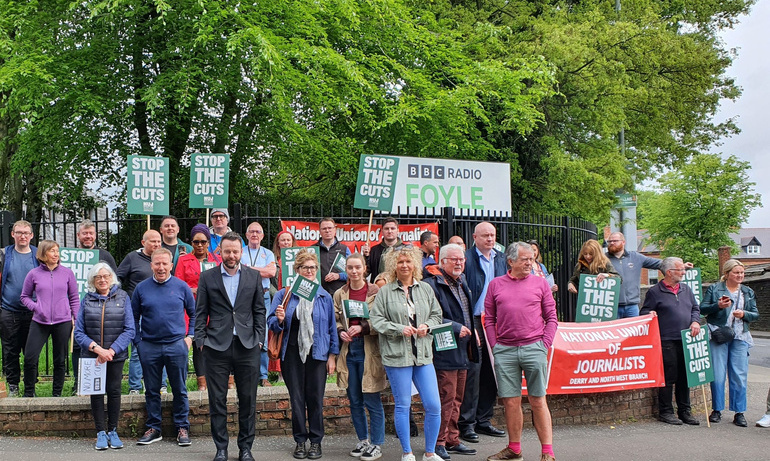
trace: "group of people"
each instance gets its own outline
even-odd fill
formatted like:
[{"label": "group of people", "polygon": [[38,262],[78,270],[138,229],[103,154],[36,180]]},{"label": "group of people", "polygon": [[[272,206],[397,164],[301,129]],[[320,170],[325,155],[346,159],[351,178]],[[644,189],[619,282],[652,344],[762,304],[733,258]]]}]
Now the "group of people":
[{"label": "group of people", "polygon": [[[311,302],[281,285],[280,249],[297,245],[291,232],[276,234],[273,251],[261,245],[265,232],[257,221],[248,225],[245,241],[228,227],[229,215],[226,209],[213,209],[211,227],[201,224],[192,227],[189,246],[178,238],[179,225],[172,215],[162,218],[160,231],[146,231],[140,248],[126,256],[118,267],[108,251],[97,248],[95,224],[84,220],[76,231],[80,247],[99,250],[99,261],[87,275],[88,294],[79,300],[74,273],[60,264],[58,243],[46,239],[32,247],[32,225],[20,220],[13,227],[14,244],[2,249],[1,321],[3,364],[10,395],[20,395],[20,354],[24,352],[24,397],[34,397],[39,353],[49,337],[53,338],[54,371],[53,396],[62,394],[68,339],[74,327],[73,364],[82,356],[106,365],[106,422],[104,395],[90,397],[99,450],[122,447],[118,432],[123,364],[129,359],[129,392],[144,392],[147,411],[146,431],[137,441],[141,446],[161,440],[161,395],[170,384],[173,395],[173,416],[179,446],[190,445],[186,380],[190,348],[199,389],[208,391],[215,461],[228,459],[227,391],[237,389],[239,460],[250,461],[254,435],[257,386],[266,386],[268,370],[281,372],[290,396],[295,459],[322,457],[324,392],[327,376],[336,372],[338,386],[347,390],[353,424],[358,440],[349,455],[372,461],[382,457],[385,417],[380,393],[390,386],[395,404],[394,421],[405,461],[415,460],[410,442],[411,396],[418,392],[424,409],[424,461],[450,460],[452,454],[475,455],[479,434],[503,438],[506,433],[490,423],[498,396],[504,405],[508,444],[487,460],[522,460],[522,372],[544,461],[555,459],[547,400],[547,355],[558,325],[553,292],[559,289],[541,260],[538,242],[513,242],[504,253],[495,249],[496,229],[489,221],[476,225],[470,249],[458,235],[441,247],[436,234],[426,231],[417,247],[400,241],[397,220],[387,217],[382,224],[382,242],[353,253],[336,239],[336,224],[330,217],[320,220],[319,254],[304,250],[295,255],[294,271],[301,277],[322,282]],[[620,318],[656,312],[659,320],[666,386],[659,391],[659,419],[669,424],[699,424],[690,411],[680,331],[699,334],[701,313],[707,316],[716,378],[712,386],[712,422],[720,422],[727,377],[735,425],[746,426],[746,379],[751,338],[747,325],[758,318],[754,292],[743,284],[744,266],[735,259],[725,263],[723,280],[708,287],[699,306],[688,286],[680,283],[688,265],[678,258],[654,259],[626,250],[623,234],[613,232],[607,240],[607,255],[596,240],[585,242],[568,289],[574,293],[580,273],[621,278]],[[640,269],[659,269],[665,277],[650,289],[640,310]],[[279,359],[267,365],[267,332],[281,336]],[[449,327],[452,348],[435,341],[433,329]],[[349,302],[365,303],[370,315],[349,315]],[[770,395],[767,415],[756,424],[770,427]],[[339,257],[345,257],[345,270],[334,267]],[[674,417],[674,388],[678,415]]]}]

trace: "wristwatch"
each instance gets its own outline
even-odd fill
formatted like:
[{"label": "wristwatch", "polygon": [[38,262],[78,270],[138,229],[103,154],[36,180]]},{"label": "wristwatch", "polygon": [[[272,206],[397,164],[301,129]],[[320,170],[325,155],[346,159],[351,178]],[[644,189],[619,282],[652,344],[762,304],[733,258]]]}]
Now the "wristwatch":
[{"label": "wristwatch", "polygon": [[92,353],[95,349],[95,348],[97,345],[95,342],[89,349]]}]

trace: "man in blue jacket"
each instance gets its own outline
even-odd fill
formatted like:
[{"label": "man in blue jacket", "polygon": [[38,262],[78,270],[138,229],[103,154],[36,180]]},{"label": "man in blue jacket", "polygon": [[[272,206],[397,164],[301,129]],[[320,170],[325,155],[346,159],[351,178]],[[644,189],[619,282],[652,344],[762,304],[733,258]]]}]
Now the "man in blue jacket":
[{"label": "man in blue jacket", "polygon": [[[158,248],[152,254],[151,259],[152,277],[139,283],[134,290],[131,301],[134,317],[136,334],[133,343],[138,350],[145,381],[145,396],[147,415],[147,432],[136,442],[142,446],[161,440],[161,398],[160,394],[162,370],[166,368],[173,393],[173,413],[174,423],[177,430],[177,443],[181,446],[190,446],[188,414],[189,408],[186,385],[188,356],[194,333],[195,311],[195,302],[192,292],[187,283],[171,275],[173,265],[171,252],[163,248]],[[185,323],[185,313],[190,319]]]},{"label": "man in blue jacket", "polygon": [[37,248],[29,244],[33,236],[31,224],[23,219],[14,223],[11,234],[15,243],[5,248],[0,253],[0,268],[2,272],[0,290],[2,308],[0,312],[0,337],[2,345],[3,370],[6,376],[9,396],[15,396],[19,394],[19,384],[21,376],[20,353],[24,350],[27,340],[32,314],[20,301],[20,297],[24,281],[28,272],[40,264],[36,258]]},{"label": "man in blue jacket", "polygon": [[497,389],[481,320],[481,315],[484,311],[484,302],[487,288],[492,279],[507,274],[507,264],[505,255],[494,249],[496,241],[496,229],[491,223],[484,221],[476,226],[473,234],[474,246],[466,251],[465,276],[472,295],[471,304],[473,306],[474,324],[480,343],[480,363],[470,363],[468,372],[463,402],[460,411],[459,426],[461,437],[466,441],[476,444],[479,440],[478,433],[502,438],[506,432],[491,425],[490,420],[493,415],[494,406],[497,400]]}]

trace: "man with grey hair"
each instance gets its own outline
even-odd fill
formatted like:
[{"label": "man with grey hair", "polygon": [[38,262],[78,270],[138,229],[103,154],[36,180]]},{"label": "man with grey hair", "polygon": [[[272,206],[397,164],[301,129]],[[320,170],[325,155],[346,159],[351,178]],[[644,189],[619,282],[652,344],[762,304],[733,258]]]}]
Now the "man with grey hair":
[{"label": "man with grey hair", "polygon": [[[658,399],[659,413],[659,420],[667,424],[679,425],[683,422],[690,425],[698,425],[699,421],[692,416],[690,404],[690,391],[688,386],[685,360],[681,335],[682,330],[689,329],[691,336],[696,337],[700,331],[700,310],[693,293],[688,285],[681,283],[686,269],[682,258],[668,257],[661,262],[660,271],[664,274],[664,278],[650,289],[646,295],[640,314],[644,315],[653,312],[657,313],[660,332],[661,347],[665,381],[665,387],[659,389]],[[674,416],[672,400],[675,385],[678,418]]]},{"label": "man with grey hair", "polygon": [[522,370],[526,378],[528,397],[533,416],[534,425],[542,446],[541,461],[554,461],[555,457],[552,445],[553,438],[550,413],[546,400],[547,378],[547,351],[552,345],[558,325],[555,302],[548,281],[531,273],[532,266],[535,262],[533,249],[528,243],[516,242],[507,247],[506,256],[510,269],[507,274],[496,278],[489,284],[485,301],[485,329],[489,344],[492,348],[499,396],[503,400],[509,439],[508,445],[498,453],[487,458],[488,461],[523,459],[521,447],[521,439],[523,424],[522,397]]},{"label": "man with grey hair", "polygon": [[84,219],[78,226],[76,235],[78,240],[79,248],[97,250],[99,261],[103,261],[109,265],[113,272],[117,272],[117,264],[110,252],[102,248],[97,247],[96,243],[97,235],[96,225],[90,219]]},{"label": "man with grey hair", "polygon": [[424,281],[431,286],[442,309],[442,324],[451,324],[456,348],[445,350],[434,350],[433,361],[436,372],[441,404],[441,419],[435,453],[445,460],[450,459],[450,453],[466,455],[475,455],[477,450],[466,447],[460,440],[458,424],[460,409],[464,394],[467,371],[470,364],[478,361],[478,337],[474,327],[471,300],[472,296],[463,273],[465,266],[465,255],[461,246],[454,244],[447,244],[440,249],[438,270],[435,276]]}]

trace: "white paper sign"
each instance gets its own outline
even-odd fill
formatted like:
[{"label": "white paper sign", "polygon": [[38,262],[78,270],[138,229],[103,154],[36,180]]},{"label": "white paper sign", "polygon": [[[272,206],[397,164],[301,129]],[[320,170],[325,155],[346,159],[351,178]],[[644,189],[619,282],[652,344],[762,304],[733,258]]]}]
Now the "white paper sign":
[{"label": "white paper sign", "polygon": [[78,395],[102,395],[106,393],[106,380],[107,362],[98,365],[96,358],[84,358],[80,357],[79,362]]}]

